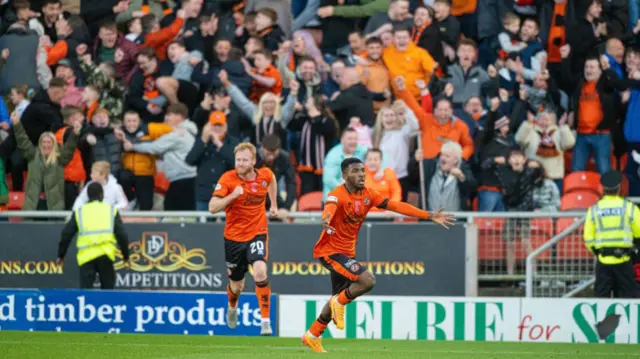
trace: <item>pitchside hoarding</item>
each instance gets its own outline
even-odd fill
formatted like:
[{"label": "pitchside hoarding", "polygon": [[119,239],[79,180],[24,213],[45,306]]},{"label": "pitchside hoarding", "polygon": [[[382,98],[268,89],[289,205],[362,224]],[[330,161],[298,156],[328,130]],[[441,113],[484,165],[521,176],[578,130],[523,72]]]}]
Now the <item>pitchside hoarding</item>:
[{"label": "pitchside hoarding", "polygon": [[[357,247],[357,259],[377,276],[376,293],[384,295],[465,295],[465,228],[461,225],[448,230],[432,224],[395,225],[391,224],[371,224],[362,227]],[[124,268],[119,256],[116,265],[116,288],[123,289],[168,290],[223,290],[227,280],[223,241],[223,224],[146,223],[125,225],[129,234],[131,257],[131,268]],[[62,224],[13,223],[0,225],[0,248],[0,288],[77,288],[78,282],[75,242],[71,245],[63,268],[55,263]],[[321,231],[320,225],[271,224],[269,239],[269,276],[273,290],[282,294],[326,294],[331,292],[329,271],[313,258],[313,248]],[[248,275],[247,288],[254,288]],[[438,274],[447,273],[446,277]]]},{"label": "pitchside hoarding", "polygon": [[[238,327],[232,330],[227,327],[226,319],[227,297],[226,293],[185,293],[118,291],[44,290],[0,290],[0,330],[78,332],[201,335],[227,335],[260,336],[261,316],[256,296],[252,293],[242,294],[238,305],[239,311]],[[271,318],[275,328],[278,305],[274,294],[271,301]]]},{"label": "pitchside hoarding", "polygon": [[[491,341],[520,342],[595,343],[601,342],[614,343],[640,344],[640,300],[556,299],[422,297],[363,296],[346,307],[344,331],[337,330],[333,324],[329,325],[324,337],[342,338]],[[300,337],[317,317],[327,300],[327,296],[292,296],[284,295],[279,297],[280,305],[288,310],[280,313],[279,322],[279,332],[281,337]],[[604,340],[599,340],[595,326],[609,314],[620,314],[618,328]]]}]

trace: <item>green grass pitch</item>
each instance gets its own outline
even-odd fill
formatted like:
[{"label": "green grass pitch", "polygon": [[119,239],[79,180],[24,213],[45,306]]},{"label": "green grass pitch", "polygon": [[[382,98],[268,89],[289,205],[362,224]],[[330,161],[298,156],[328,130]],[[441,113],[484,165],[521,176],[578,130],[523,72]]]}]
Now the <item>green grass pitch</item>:
[{"label": "green grass pitch", "polygon": [[360,359],[385,359],[396,358],[447,359],[460,358],[491,359],[513,358],[606,359],[640,358],[640,350],[637,345],[587,344],[492,343],[371,340],[324,340],[325,349],[330,353],[324,354],[312,353],[296,339],[248,337],[226,337],[108,334],[66,333],[45,333],[0,331],[0,358],[5,359],[76,359],[195,359],[228,358],[258,359],[263,358],[293,359],[318,357]]}]

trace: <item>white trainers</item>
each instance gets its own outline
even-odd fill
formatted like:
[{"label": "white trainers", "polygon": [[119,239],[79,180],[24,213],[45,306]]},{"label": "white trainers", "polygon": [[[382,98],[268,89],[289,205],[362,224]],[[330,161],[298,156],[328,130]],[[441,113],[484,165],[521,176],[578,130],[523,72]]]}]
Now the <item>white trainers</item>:
[{"label": "white trainers", "polygon": [[227,324],[230,329],[234,329],[237,327],[238,321],[238,308],[228,307],[227,310],[226,314],[226,318]]},{"label": "white trainers", "polygon": [[272,327],[270,322],[267,322],[263,321],[261,325],[261,330],[260,335],[263,336],[271,336],[273,333]]}]

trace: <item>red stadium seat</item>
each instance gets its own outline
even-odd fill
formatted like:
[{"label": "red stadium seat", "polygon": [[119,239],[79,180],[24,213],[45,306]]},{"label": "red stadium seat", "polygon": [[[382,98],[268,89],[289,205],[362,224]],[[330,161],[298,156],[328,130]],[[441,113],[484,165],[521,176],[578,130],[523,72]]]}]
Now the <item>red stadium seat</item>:
[{"label": "red stadium seat", "polygon": [[561,210],[564,211],[577,210],[586,209],[595,204],[601,197],[593,192],[589,191],[575,191],[564,195],[561,200]]},{"label": "red stadium seat", "polygon": [[475,218],[474,221],[478,228],[478,260],[502,260],[506,257],[505,244],[503,237],[504,223],[504,219],[500,218]]},{"label": "red stadium seat", "polygon": [[323,191],[314,191],[316,192],[311,192],[301,196],[298,202],[298,211],[322,211],[322,207]]},{"label": "red stadium seat", "polygon": [[[556,248],[557,252],[556,253],[558,259],[578,259],[591,258],[594,256],[585,248],[583,238],[582,226],[577,227],[570,235],[566,237],[556,244]],[[574,222],[578,221],[578,218],[560,218],[556,225],[556,234],[559,234],[571,226]]]},{"label": "red stadium seat", "polygon": [[24,192],[10,192],[9,195],[9,202],[6,208],[10,211],[18,211],[23,209],[24,201]]},{"label": "red stadium seat", "polygon": [[553,233],[553,220],[550,218],[532,218],[530,227],[531,231],[531,236],[536,235],[547,236],[550,238]]},{"label": "red stadium seat", "polygon": [[167,192],[170,183],[166,177],[163,172],[157,172],[154,178],[155,188],[155,192],[157,193],[164,194]]},{"label": "red stadium seat", "polygon": [[297,198],[300,198],[301,194],[301,179],[298,172],[296,172],[295,175],[296,193]]},{"label": "red stadium seat", "polygon": [[563,193],[566,194],[573,192],[573,191],[588,190],[601,195],[603,191],[600,182],[600,175],[596,172],[584,171],[586,172],[574,172],[568,175],[564,178],[563,185]]}]

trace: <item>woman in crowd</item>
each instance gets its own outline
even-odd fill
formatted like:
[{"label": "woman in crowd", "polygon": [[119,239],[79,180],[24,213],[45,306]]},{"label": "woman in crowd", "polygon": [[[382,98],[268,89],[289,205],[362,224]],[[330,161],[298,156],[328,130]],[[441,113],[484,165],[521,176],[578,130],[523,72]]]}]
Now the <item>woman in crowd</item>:
[{"label": "woman in crowd", "polygon": [[419,130],[419,123],[414,113],[406,107],[405,103],[399,100],[394,103],[392,107],[383,107],[378,113],[374,127],[373,136],[373,148],[379,148],[385,159],[386,166],[394,170],[403,190],[403,198],[406,198],[406,192],[409,187],[407,166],[409,162],[411,139],[412,132]]},{"label": "woman in crowd", "polygon": [[280,98],[275,94],[268,92],[262,95],[257,106],[247,98],[243,92],[235,85],[230,82],[227,74],[224,70],[219,73],[219,78],[223,85],[226,89],[232,101],[245,115],[253,120],[254,131],[251,137],[251,142],[257,145],[265,135],[274,134],[281,138],[283,144],[285,141],[285,129],[293,117],[295,111],[295,107],[299,86],[297,81],[291,81],[290,86],[291,90],[284,105],[280,106]]},{"label": "woman in crowd", "polygon": [[79,137],[82,126],[79,122],[74,124],[73,130],[61,150],[58,146],[54,134],[50,132],[45,132],[40,135],[37,148],[35,148],[29,139],[20,121],[18,114],[14,112],[11,117],[18,147],[28,164],[28,174],[23,210],[43,210],[61,211],[65,209],[64,187],[64,168],[72,159]]}]

